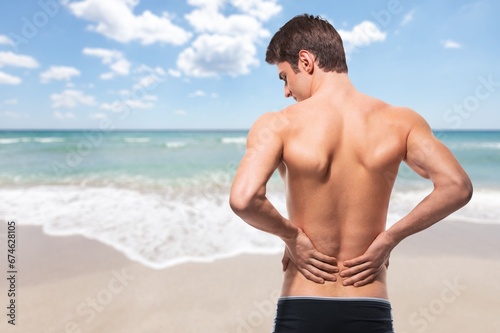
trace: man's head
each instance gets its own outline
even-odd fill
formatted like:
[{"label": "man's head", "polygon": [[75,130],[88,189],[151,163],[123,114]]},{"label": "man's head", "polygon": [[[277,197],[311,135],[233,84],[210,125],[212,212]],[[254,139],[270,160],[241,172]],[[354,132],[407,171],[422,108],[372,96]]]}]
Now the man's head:
[{"label": "man's head", "polygon": [[300,51],[305,50],[310,51],[315,57],[318,67],[327,72],[347,73],[348,70],[342,40],[339,34],[330,23],[320,17],[304,14],[293,18],[284,25],[272,38],[267,49],[266,56],[266,61],[270,64],[277,64],[283,62],[288,62],[295,72],[299,71],[298,64]]}]

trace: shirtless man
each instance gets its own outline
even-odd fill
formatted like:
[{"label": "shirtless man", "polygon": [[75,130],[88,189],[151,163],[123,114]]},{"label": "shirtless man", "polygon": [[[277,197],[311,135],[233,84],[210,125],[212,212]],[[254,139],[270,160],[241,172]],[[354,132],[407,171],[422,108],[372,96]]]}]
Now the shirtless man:
[{"label": "shirtless man", "polygon": [[[275,333],[370,332],[393,332],[391,310],[388,299],[386,276],[389,256],[394,247],[405,238],[429,227],[466,204],[472,196],[472,185],[467,175],[448,149],[434,137],[428,124],[419,114],[407,108],[395,107],[357,91],[348,77],[342,40],[334,28],[327,22],[317,17],[302,15],[292,19],[276,33],[267,49],[266,62],[277,65],[280,79],[284,81],[284,97],[292,97],[298,102],[281,111],[263,114],[251,128],[247,140],[247,150],[240,164],[231,189],[230,204],[235,213],[252,226],[280,237],[286,244],[283,260],[284,277],[281,297],[278,302]],[[402,160],[422,177],[431,179],[434,190],[406,216],[386,230],[386,222],[389,200],[399,166]],[[282,216],[266,197],[266,184],[277,168],[285,183],[288,219]]]}]

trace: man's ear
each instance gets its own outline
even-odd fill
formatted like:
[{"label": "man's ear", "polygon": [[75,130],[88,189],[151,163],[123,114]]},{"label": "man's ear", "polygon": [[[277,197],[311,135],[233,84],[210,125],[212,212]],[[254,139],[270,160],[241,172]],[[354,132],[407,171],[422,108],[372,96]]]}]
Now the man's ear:
[{"label": "man's ear", "polygon": [[307,50],[302,50],[300,51],[299,52],[299,68],[303,70],[308,74],[312,74],[314,70],[315,60],[314,55],[310,52]]}]

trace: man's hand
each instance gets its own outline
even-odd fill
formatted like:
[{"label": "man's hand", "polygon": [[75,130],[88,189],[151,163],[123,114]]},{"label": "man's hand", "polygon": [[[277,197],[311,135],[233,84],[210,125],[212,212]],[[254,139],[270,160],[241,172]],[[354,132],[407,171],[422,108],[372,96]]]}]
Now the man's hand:
[{"label": "man's hand", "polygon": [[387,268],[389,264],[390,253],[394,247],[388,239],[386,232],[382,232],[371,244],[365,252],[364,254],[358,257],[344,262],[344,266],[349,267],[340,272],[339,277],[346,278],[343,282],[344,287],[352,285],[355,287],[363,286],[372,282],[384,267]]},{"label": "man's hand", "polygon": [[337,277],[333,275],[339,272],[336,258],[323,254],[316,249],[306,234],[299,228],[296,238],[284,239],[286,246],[285,252],[282,261],[284,272],[287,268],[290,260],[294,263],[298,270],[308,279],[314,282],[322,284],[326,281],[336,281]]}]

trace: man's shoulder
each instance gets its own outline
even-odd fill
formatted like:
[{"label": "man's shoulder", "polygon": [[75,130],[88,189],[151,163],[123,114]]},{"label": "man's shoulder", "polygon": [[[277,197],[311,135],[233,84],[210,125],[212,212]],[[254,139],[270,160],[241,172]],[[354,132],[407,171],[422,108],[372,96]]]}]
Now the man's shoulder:
[{"label": "man's shoulder", "polygon": [[290,120],[285,112],[286,109],[280,111],[268,112],[261,114],[257,119],[252,126],[250,130],[252,132],[259,132],[263,135],[265,135],[265,132],[269,133],[271,132],[275,134],[279,134],[290,124]]},{"label": "man's shoulder", "polygon": [[383,118],[388,121],[395,123],[399,126],[406,128],[410,128],[421,125],[427,122],[425,120],[418,112],[408,107],[402,106],[395,106],[381,101],[378,104],[375,112],[377,116]]},{"label": "man's shoulder", "polygon": [[247,137],[247,152],[257,149],[257,151],[266,151],[273,147],[277,149],[281,149],[283,145],[283,131],[290,121],[280,112],[267,112],[260,115],[256,121],[254,122],[249,131]]},{"label": "man's shoulder", "polygon": [[417,112],[408,107],[404,106],[393,105],[381,100],[373,99],[372,103],[372,110],[377,112],[383,115],[387,115],[401,117],[410,117]]}]

